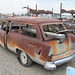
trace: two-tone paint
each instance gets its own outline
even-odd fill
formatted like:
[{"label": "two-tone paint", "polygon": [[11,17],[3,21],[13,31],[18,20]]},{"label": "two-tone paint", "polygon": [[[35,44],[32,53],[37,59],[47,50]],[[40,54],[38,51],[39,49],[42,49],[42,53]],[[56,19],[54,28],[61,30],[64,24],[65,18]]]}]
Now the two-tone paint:
[{"label": "two-tone paint", "polygon": [[[60,39],[63,41],[61,44],[60,40],[56,39],[52,39],[51,37],[51,39],[45,36],[42,26],[44,25],[42,24],[49,24],[47,23],[51,24],[49,23],[54,24],[52,23],[57,24],[61,24],[61,22],[59,20],[55,19],[46,18],[30,17],[11,17],[13,18],[8,18],[4,20],[8,22],[11,21],[20,23],[19,33],[18,31],[18,33],[14,32],[13,33],[10,29],[8,33],[7,34],[7,29],[6,27],[6,31],[0,30],[0,43],[3,47],[7,48],[12,51],[16,53],[17,53],[17,50],[21,50],[28,54],[31,58],[34,61],[40,64],[45,65],[45,68],[48,69],[50,68],[46,67],[46,62],[53,62],[60,59],[62,60],[63,57],[63,59],[66,58],[72,54],[75,53],[75,37],[74,35],[70,36],[71,35],[66,36],[65,39]],[[20,34],[21,25],[22,23],[33,24],[35,26],[36,32],[37,37],[36,38],[25,35]],[[54,52],[49,52],[52,50]],[[64,26],[65,30],[67,29]],[[56,66],[54,65],[53,65],[54,67]],[[59,63],[61,64],[60,61]]]}]

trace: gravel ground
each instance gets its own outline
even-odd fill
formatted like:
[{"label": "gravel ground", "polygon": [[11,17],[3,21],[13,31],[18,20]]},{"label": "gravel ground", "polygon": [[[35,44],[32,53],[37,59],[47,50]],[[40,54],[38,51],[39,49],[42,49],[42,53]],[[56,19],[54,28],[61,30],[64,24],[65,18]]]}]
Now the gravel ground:
[{"label": "gravel ground", "polygon": [[30,67],[28,67],[26,68],[20,65],[17,59],[17,55],[7,49],[4,49],[4,48],[0,46],[0,75],[66,75],[66,67],[68,66],[75,67],[75,59],[70,62],[65,64],[58,67],[57,68],[55,71],[49,71],[43,68],[44,67],[40,65],[35,63]]}]

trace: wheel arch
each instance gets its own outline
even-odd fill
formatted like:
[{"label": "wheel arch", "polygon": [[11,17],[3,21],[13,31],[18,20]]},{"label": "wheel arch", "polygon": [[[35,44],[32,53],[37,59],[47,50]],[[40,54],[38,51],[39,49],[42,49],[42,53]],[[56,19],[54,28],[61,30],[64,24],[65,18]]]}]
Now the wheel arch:
[{"label": "wheel arch", "polygon": [[[24,51],[18,48],[16,48],[16,53],[18,54],[19,51]],[[30,56],[26,51],[25,53],[30,57]]]}]

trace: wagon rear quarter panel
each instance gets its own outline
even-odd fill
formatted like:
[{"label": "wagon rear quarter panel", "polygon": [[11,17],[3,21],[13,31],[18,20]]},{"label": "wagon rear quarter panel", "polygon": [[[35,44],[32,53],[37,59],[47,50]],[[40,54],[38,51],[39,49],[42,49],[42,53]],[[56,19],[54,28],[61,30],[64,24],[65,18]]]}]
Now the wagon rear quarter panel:
[{"label": "wagon rear quarter panel", "polygon": [[[36,56],[35,54],[38,54],[40,50],[42,52],[40,53],[39,58],[40,60],[47,61],[48,60],[48,53],[49,53],[51,47],[49,45],[47,45],[44,43],[43,42],[36,38],[31,37],[23,35],[14,32],[10,32],[7,34],[7,45],[10,50],[14,51],[14,52],[17,51],[15,50],[17,48],[25,52],[31,56],[35,58]],[[15,51],[14,50],[15,50]]]}]

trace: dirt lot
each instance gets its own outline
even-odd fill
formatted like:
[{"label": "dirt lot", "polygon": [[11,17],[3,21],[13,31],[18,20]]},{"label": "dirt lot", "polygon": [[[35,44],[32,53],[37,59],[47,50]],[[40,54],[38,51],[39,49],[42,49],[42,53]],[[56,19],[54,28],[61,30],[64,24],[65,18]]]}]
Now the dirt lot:
[{"label": "dirt lot", "polygon": [[0,75],[66,75],[66,67],[68,66],[75,67],[75,59],[70,62],[58,67],[57,68],[55,71],[49,71],[43,68],[44,67],[40,65],[35,63],[30,67],[26,68],[20,65],[17,59],[17,55],[12,52],[8,50],[3,48],[0,46]]}]

